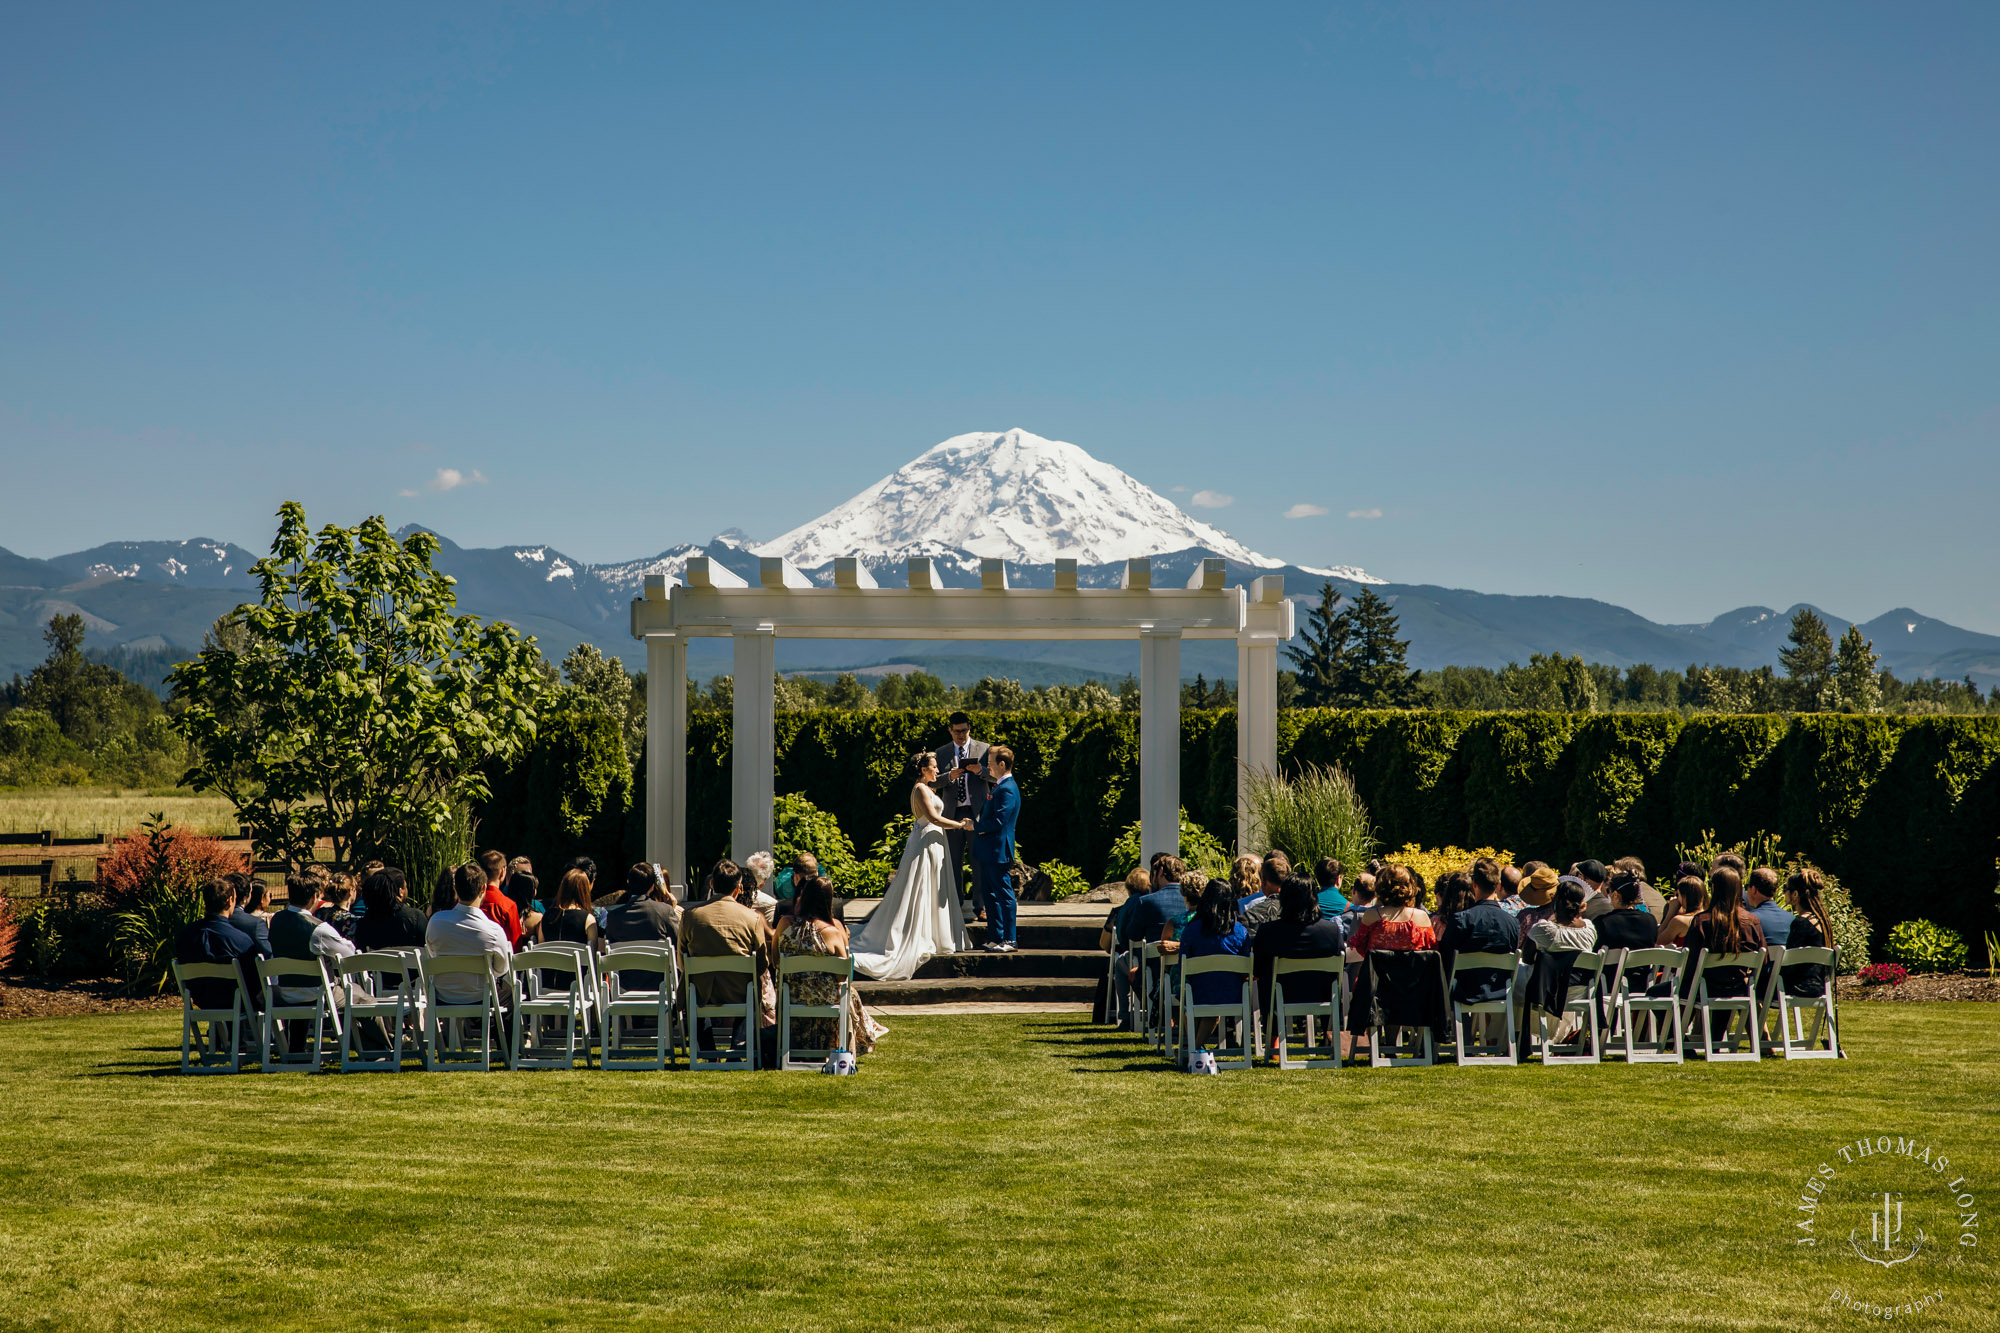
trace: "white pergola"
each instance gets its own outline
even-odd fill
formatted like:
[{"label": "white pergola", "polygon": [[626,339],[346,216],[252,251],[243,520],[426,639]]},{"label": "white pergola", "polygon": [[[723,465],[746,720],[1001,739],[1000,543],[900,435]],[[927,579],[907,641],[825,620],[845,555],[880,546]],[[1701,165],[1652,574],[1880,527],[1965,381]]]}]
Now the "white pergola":
[{"label": "white pergola", "polygon": [[1248,773],[1277,767],[1277,651],[1294,633],[1294,606],[1284,598],[1281,576],[1259,577],[1246,589],[1225,587],[1226,562],[1206,558],[1184,588],[1154,588],[1150,559],[1130,559],[1119,588],[1079,588],[1075,559],[1058,560],[1051,589],[1009,589],[1004,561],[983,559],[980,588],[941,588],[930,559],[909,559],[907,588],[881,588],[857,557],[836,559],[834,586],[817,587],[786,560],[763,556],[756,586],[705,556],[689,560],[684,584],[654,574],[631,604],[631,633],[647,645],[647,857],[678,875],[687,867],[687,645],[695,637],[730,637],[734,652],[732,851],[738,855],[771,847],[773,830],[775,641],[777,637],[948,641],[1138,640],[1140,645],[1142,856],[1179,850],[1180,645],[1187,639],[1234,639],[1238,647],[1239,810]]}]

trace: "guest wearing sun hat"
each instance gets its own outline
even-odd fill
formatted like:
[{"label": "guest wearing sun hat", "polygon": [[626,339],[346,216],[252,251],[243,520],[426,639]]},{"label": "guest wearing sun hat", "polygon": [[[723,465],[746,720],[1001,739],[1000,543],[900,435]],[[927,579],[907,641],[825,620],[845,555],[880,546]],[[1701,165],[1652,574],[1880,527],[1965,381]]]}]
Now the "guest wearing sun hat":
[{"label": "guest wearing sun hat", "polygon": [[1522,865],[1523,875],[1520,886],[1520,898],[1524,905],[1517,918],[1523,938],[1535,922],[1554,918],[1553,898],[1561,879],[1554,869],[1539,861],[1532,861]]}]

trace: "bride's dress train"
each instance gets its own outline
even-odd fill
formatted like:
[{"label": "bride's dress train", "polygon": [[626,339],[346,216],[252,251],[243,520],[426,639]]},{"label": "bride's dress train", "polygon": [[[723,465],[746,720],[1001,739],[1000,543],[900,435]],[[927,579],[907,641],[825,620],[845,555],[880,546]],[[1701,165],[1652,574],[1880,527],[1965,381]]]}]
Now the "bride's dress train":
[{"label": "bride's dress train", "polygon": [[958,900],[954,870],[948,863],[945,829],[920,817],[913,826],[897,873],[883,899],[851,941],[850,950],[857,972],[875,980],[909,979],[926,960],[964,950],[970,945]]}]

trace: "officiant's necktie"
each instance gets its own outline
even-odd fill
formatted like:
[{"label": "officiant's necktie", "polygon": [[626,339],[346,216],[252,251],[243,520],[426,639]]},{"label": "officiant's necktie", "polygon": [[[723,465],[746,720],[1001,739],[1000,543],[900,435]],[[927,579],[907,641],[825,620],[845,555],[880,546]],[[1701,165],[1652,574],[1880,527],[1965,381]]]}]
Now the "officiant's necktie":
[{"label": "officiant's necktie", "polygon": [[966,752],[964,746],[955,746],[957,753],[957,760],[955,766],[959,768],[961,772],[958,784],[958,802],[961,808],[969,805],[969,777],[964,773],[965,756]]}]

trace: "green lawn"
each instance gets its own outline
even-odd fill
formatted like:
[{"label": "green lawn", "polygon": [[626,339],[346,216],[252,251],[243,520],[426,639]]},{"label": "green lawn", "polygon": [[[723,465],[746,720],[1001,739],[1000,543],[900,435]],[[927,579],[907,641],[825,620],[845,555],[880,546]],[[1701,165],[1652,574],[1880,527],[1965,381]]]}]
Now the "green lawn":
[{"label": "green lawn", "polygon": [[1128,1040],[1066,1017],[902,1017],[861,1076],[553,1073],[166,1078],[178,1017],[160,1014],[0,1023],[0,1328],[1010,1328],[1813,1329],[1871,1321],[1827,1303],[1835,1287],[1878,1302],[1942,1291],[1926,1327],[1996,1329],[1993,1247],[1960,1249],[1957,1217],[1935,1213],[1931,1249],[1900,1269],[1868,1269],[1844,1247],[1862,1205],[1838,1217],[1839,1245],[1801,1251],[1790,1239],[1801,1180],[1842,1143],[1876,1132],[1919,1136],[1949,1153],[1989,1209],[1995,1195],[2000,1074],[1992,1005],[1849,1005],[1850,1060],[1789,1065],[1400,1070],[1178,1076]]}]

